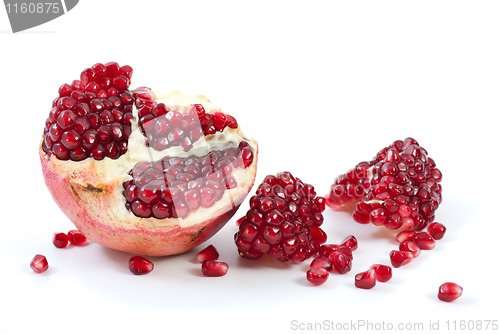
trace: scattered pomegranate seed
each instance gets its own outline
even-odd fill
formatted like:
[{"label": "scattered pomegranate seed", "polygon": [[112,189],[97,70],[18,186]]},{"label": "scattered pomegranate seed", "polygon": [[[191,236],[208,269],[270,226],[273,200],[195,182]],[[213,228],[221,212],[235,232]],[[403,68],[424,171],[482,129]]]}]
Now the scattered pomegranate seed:
[{"label": "scattered pomegranate seed", "polygon": [[416,232],[411,230],[406,230],[399,232],[396,236],[396,238],[397,242],[401,243],[408,240],[412,240],[413,238],[416,234]]},{"label": "scattered pomegranate seed", "polygon": [[351,249],[345,246],[342,246],[338,248],[333,252],[341,253],[345,255],[352,261],[353,259],[353,255]]},{"label": "scattered pomegranate seed", "polygon": [[144,275],[150,273],[154,268],[154,263],[149,260],[141,256],[134,256],[129,259],[129,270],[135,275]]},{"label": "scattered pomegranate seed", "polygon": [[318,256],[322,257],[329,258],[332,253],[337,249],[341,246],[340,245],[334,244],[324,244],[322,245],[321,245],[318,252]]},{"label": "scattered pomegranate seed", "polygon": [[369,289],[373,288],[376,284],[376,277],[375,270],[373,269],[369,269],[369,270],[359,273],[355,275],[355,286],[359,288],[365,289]]},{"label": "scattered pomegranate seed", "polygon": [[389,281],[392,277],[392,269],[390,266],[379,264],[375,264],[369,267],[375,271],[375,275],[376,279],[380,282],[385,282]]},{"label": "scattered pomegranate seed", "polygon": [[343,246],[345,246],[349,248],[353,251],[357,249],[358,245],[358,242],[356,238],[352,235],[351,235],[343,239],[340,245]]},{"label": "scattered pomegranate seed", "polygon": [[350,271],[352,267],[352,261],[349,256],[343,253],[334,251],[329,258],[332,263],[332,264],[336,271],[340,274],[344,274]]},{"label": "scattered pomegranate seed", "polygon": [[36,255],[35,255],[30,264],[30,266],[34,272],[38,273],[42,273],[46,271],[48,268],[49,267],[48,264],[46,257],[42,255],[38,254]]},{"label": "scattered pomegranate seed", "polygon": [[310,267],[311,269],[320,268],[330,271],[333,269],[333,266],[331,262],[328,258],[322,257],[318,257],[314,258],[310,265]]},{"label": "scattered pomegranate seed", "polygon": [[216,260],[219,258],[219,254],[215,247],[212,245],[207,246],[207,247],[196,254],[196,260],[200,263],[201,263],[206,260]]},{"label": "scattered pomegranate seed", "polygon": [[75,246],[80,246],[86,244],[88,241],[86,237],[78,230],[70,230],[68,233],[68,239],[71,244]]},{"label": "scattered pomegranate seed", "polygon": [[67,234],[63,233],[56,233],[55,235],[54,233],[53,243],[55,247],[60,248],[64,248],[67,246],[69,239]]},{"label": "scattered pomegranate seed", "polygon": [[425,232],[418,232],[413,238],[413,240],[418,247],[423,250],[430,250],[434,248],[436,243],[435,242],[435,241],[429,233]]},{"label": "scattered pomegranate seed", "polygon": [[202,264],[202,272],[204,276],[213,277],[218,277],[226,275],[226,274],[228,270],[228,265],[226,262],[210,260],[205,260]]},{"label": "scattered pomegranate seed", "polygon": [[399,244],[399,250],[402,251],[408,251],[412,253],[414,259],[420,255],[421,249],[417,246],[415,242],[408,240]]},{"label": "scattered pomegranate seed", "polygon": [[329,276],[329,275],[328,271],[322,268],[310,268],[306,273],[306,277],[308,281],[315,285],[320,285],[324,283],[325,283]]},{"label": "scattered pomegranate seed", "polygon": [[446,282],[439,287],[438,298],[443,301],[447,302],[451,302],[455,300],[461,296],[462,294],[463,288],[455,283],[450,282]]},{"label": "scattered pomegranate seed", "polygon": [[319,245],[324,244],[327,240],[327,235],[321,228],[317,227],[312,227],[310,228],[312,235],[311,237],[313,241],[314,241]]},{"label": "scattered pomegranate seed", "polygon": [[446,231],[446,227],[442,224],[437,222],[432,222],[434,223],[429,224],[427,228],[427,231],[431,236],[434,240],[439,240],[443,238]]},{"label": "scattered pomegranate seed", "polygon": [[390,260],[393,267],[398,268],[407,264],[410,263],[413,258],[413,254],[411,252],[407,251],[398,251],[394,250],[390,252]]},{"label": "scattered pomegranate seed", "polygon": [[242,217],[238,219],[237,218],[236,225],[237,226],[239,227],[243,221],[244,219],[245,221],[246,216],[244,216]]}]

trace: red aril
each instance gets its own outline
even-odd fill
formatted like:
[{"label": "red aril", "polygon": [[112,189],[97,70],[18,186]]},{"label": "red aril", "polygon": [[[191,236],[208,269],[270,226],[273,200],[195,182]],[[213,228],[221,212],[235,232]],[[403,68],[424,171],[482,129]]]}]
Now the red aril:
[{"label": "red aril", "polygon": [[413,258],[413,256],[412,252],[406,251],[398,251],[394,250],[390,252],[390,260],[393,267],[398,268],[407,264],[410,263]]},{"label": "red aril", "polygon": [[408,240],[412,240],[413,238],[416,234],[416,232],[411,230],[405,230],[400,232],[396,235],[396,239],[398,243],[401,243]]},{"label": "red aril", "polygon": [[429,233],[425,232],[419,232],[413,237],[413,241],[420,249],[425,250],[430,250],[434,248],[436,243],[435,242],[435,241]]},{"label": "red aril", "polygon": [[366,289],[370,289],[376,286],[376,277],[375,270],[373,269],[369,269],[369,270],[359,273],[355,275],[355,286],[359,288]]},{"label": "red aril", "polygon": [[38,254],[34,256],[34,257],[31,261],[30,266],[32,270],[36,273],[41,273],[45,272],[48,268],[48,262],[45,256]]},{"label": "red aril", "polygon": [[415,242],[408,240],[407,241],[403,241],[403,242],[399,244],[399,250],[402,251],[408,251],[412,253],[414,259],[420,255],[421,249],[417,246]]},{"label": "red aril", "polygon": [[202,264],[202,272],[204,276],[213,277],[218,277],[226,275],[226,274],[228,270],[228,265],[226,262],[211,260],[205,260]]},{"label": "red aril", "polygon": [[457,299],[462,295],[463,289],[463,288],[455,283],[450,282],[446,282],[439,287],[438,298],[443,301],[447,302],[451,302]]},{"label": "red aril", "polygon": [[149,274],[154,268],[154,264],[150,260],[145,258],[141,256],[134,256],[129,259],[129,270],[135,275],[142,275]]},{"label": "red aril", "polygon": [[329,258],[332,264],[336,271],[340,274],[345,274],[351,270],[352,266],[352,261],[350,257],[344,253],[335,251],[331,254]]},{"label": "red aril", "polygon": [[446,227],[442,224],[437,222],[432,222],[434,223],[429,224],[427,228],[427,231],[431,237],[435,240],[439,240],[443,238],[446,231]]},{"label": "red aril", "polygon": [[68,240],[72,245],[76,246],[80,246],[85,245],[88,241],[88,240],[83,234],[83,233],[78,230],[70,230],[68,233]]},{"label": "red aril", "polygon": [[349,248],[353,251],[357,249],[358,245],[358,242],[354,235],[351,235],[343,239],[340,245],[343,246],[345,246]]},{"label": "red aril", "polygon": [[310,268],[306,273],[306,277],[309,282],[315,285],[320,285],[326,282],[329,276],[329,274],[327,270],[323,268]]},{"label": "red aril", "polygon": [[210,245],[200,251],[196,254],[196,258],[197,262],[201,263],[206,260],[216,260],[219,258],[219,254],[217,250],[213,245]]},{"label": "red aril", "polygon": [[333,266],[330,260],[327,258],[319,256],[319,257],[314,258],[310,265],[310,267],[311,269],[320,268],[330,271],[333,269]]},{"label": "red aril", "polygon": [[53,239],[53,243],[55,247],[60,248],[64,248],[67,246],[69,239],[67,234],[63,233],[55,233]]},{"label": "red aril", "polygon": [[379,264],[375,264],[369,267],[375,271],[375,276],[377,281],[381,282],[385,282],[389,281],[392,277],[392,269],[390,266]]}]

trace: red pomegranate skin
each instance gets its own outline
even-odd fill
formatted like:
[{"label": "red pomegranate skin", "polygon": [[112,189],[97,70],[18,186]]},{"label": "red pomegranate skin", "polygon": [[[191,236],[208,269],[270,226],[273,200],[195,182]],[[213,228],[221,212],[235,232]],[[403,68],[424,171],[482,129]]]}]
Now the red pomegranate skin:
[{"label": "red pomegranate skin", "polygon": [[[113,215],[108,209],[110,203],[116,207],[117,203],[112,201],[108,195],[121,188],[121,182],[110,182],[106,183],[97,179],[90,169],[76,169],[65,177],[58,173],[59,168],[43,151],[40,144],[39,152],[45,183],[54,200],[65,214],[84,235],[91,241],[109,248],[139,255],[150,256],[161,256],[181,254],[199,245],[209,239],[216,233],[230,220],[246,197],[247,192],[234,199],[230,206],[220,210],[214,215],[201,222],[185,227],[180,226],[177,219],[169,219],[167,226],[153,226],[147,223],[149,219],[142,219],[131,215],[129,221],[113,221]],[[253,176],[249,189],[253,186],[255,180],[258,152],[254,153],[255,165]],[[88,210],[90,204],[93,210],[91,215]],[[86,180],[85,185],[76,180]],[[110,226],[109,221],[118,226]],[[99,218],[99,213],[103,214]]]}]

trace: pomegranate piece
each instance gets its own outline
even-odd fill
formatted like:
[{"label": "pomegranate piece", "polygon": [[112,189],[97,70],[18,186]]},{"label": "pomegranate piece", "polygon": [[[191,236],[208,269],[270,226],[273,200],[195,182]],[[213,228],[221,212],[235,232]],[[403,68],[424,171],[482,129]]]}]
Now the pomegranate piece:
[{"label": "pomegranate piece", "polygon": [[373,269],[369,269],[369,270],[359,273],[355,275],[355,286],[359,288],[366,289],[370,289],[376,286],[376,277],[375,270]]},{"label": "pomegranate piece", "polygon": [[401,251],[408,251],[412,253],[414,259],[420,255],[421,249],[417,246],[415,242],[408,240],[401,243],[400,242],[399,249]]},{"label": "pomegranate piece", "polygon": [[434,223],[429,224],[427,228],[427,231],[431,237],[435,240],[439,240],[443,238],[446,231],[446,227],[442,224],[437,222],[432,222]]},{"label": "pomegranate piece", "polygon": [[205,248],[196,254],[196,258],[197,262],[201,263],[206,260],[216,260],[219,258],[219,254],[215,247],[212,245],[210,245]]},{"label": "pomegranate piece", "polygon": [[53,243],[55,247],[60,248],[65,248],[67,245],[69,241],[68,235],[64,233],[55,233],[53,239]]},{"label": "pomegranate piece", "polygon": [[400,232],[396,235],[396,238],[397,242],[401,243],[408,240],[412,240],[416,233],[417,232],[409,230],[405,230]]},{"label": "pomegranate piece", "polygon": [[379,264],[375,264],[369,267],[375,271],[375,276],[377,281],[381,282],[385,282],[389,281],[392,277],[392,269],[390,266]]},{"label": "pomegranate piece", "polygon": [[85,245],[88,241],[86,237],[78,230],[70,230],[67,235],[68,236],[68,240],[72,245],[76,246],[80,246]]},{"label": "pomegranate piece", "polygon": [[429,233],[425,232],[419,232],[413,237],[413,241],[420,249],[425,250],[430,250],[434,248],[436,243],[435,242],[435,241]]},{"label": "pomegranate piece", "polygon": [[48,268],[48,262],[45,256],[38,254],[34,256],[34,257],[31,261],[30,266],[32,270],[36,273],[41,273],[45,272]]},{"label": "pomegranate piece", "polygon": [[319,268],[325,269],[327,271],[331,271],[333,268],[333,266],[331,262],[328,258],[322,257],[318,257],[314,258],[310,265],[311,270],[312,269]]},{"label": "pomegranate piece", "polygon": [[343,246],[345,246],[349,248],[353,251],[357,249],[358,245],[358,242],[355,236],[351,235],[343,239],[340,245]]},{"label": "pomegranate piece", "polygon": [[[235,240],[240,256],[251,259],[258,259],[265,253],[272,257],[284,262],[291,261],[301,262],[309,258],[317,253],[323,238],[315,238],[314,236],[322,233],[319,228],[323,222],[324,198],[317,197],[313,186],[305,183],[288,172],[283,172],[276,175],[268,175],[258,187],[255,195],[250,198],[250,207],[235,236]],[[317,229],[314,233],[310,228]]]},{"label": "pomegranate piece", "polygon": [[310,282],[315,285],[321,285],[321,284],[325,283],[329,276],[329,274],[327,270],[322,268],[310,268],[306,273],[306,279]]},{"label": "pomegranate piece", "polygon": [[142,275],[149,274],[154,268],[154,263],[149,260],[141,256],[134,256],[129,259],[129,270],[135,275]]},{"label": "pomegranate piece", "polygon": [[438,298],[443,301],[447,302],[451,302],[459,298],[462,294],[463,288],[455,283],[450,282],[446,282],[439,287]]},{"label": "pomegranate piece", "polygon": [[218,277],[226,275],[226,274],[228,270],[228,265],[226,262],[211,260],[204,260],[202,263],[202,272],[204,276],[211,277]]},{"label": "pomegranate piece", "polygon": [[429,157],[426,150],[413,138],[407,138],[403,141],[398,140],[380,151],[376,155],[372,160],[360,163],[346,173],[337,177],[331,187],[326,204],[334,209],[340,209],[356,204],[353,214],[354,221],[363,224],[371,223],[378,226],[384,226],[389,229],[422,229],[434,220],[434,214],[442,200],[441,173],[433,159]]},{"label": "pomegranate piece", "polygon": [[398,251],[394,250],[390,252],[390,260],[393,267],[398,268],[407,264],[410,263],[413,258],[413,256],[412,252],[406,251]]}]

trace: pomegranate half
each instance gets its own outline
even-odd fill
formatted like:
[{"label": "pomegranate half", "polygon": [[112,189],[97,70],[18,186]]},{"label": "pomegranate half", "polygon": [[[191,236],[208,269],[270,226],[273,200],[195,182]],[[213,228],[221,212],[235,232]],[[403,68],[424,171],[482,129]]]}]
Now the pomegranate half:
[{"label": "pomegranate half", "polygon": [[139,255],[160,256],[183,253],[207,240],[220,230],[235,213],[255,182],[258,147],[257,142],[243,135],[234,117],[224,113],[204,96],[188,95],[175,91],[161,93],[145,87],[129,90],[132,68],[112,63],[96,64],[82,72],[80,79],[59,87],[59,95],[53,102],[39,148],[39,153],[45,182],[53,198],[65,214],[89,240],[110,248]]}]

